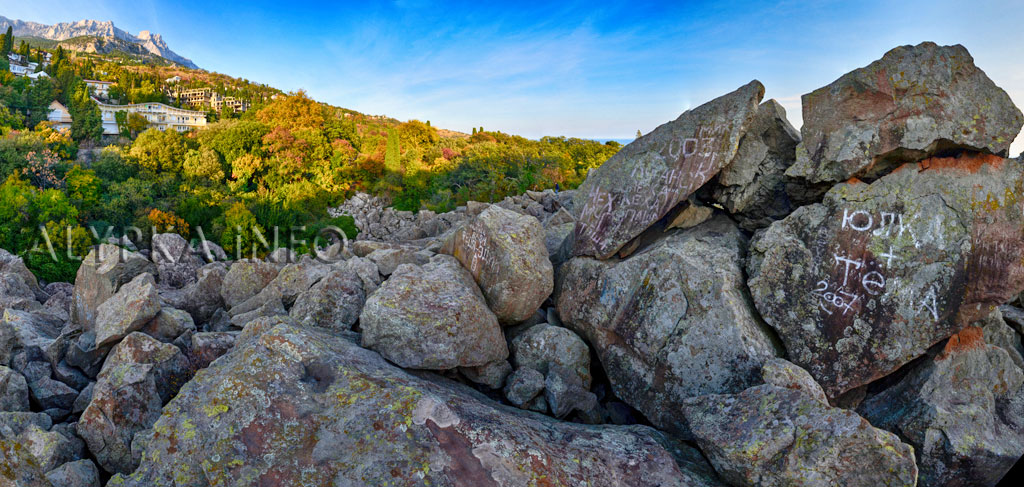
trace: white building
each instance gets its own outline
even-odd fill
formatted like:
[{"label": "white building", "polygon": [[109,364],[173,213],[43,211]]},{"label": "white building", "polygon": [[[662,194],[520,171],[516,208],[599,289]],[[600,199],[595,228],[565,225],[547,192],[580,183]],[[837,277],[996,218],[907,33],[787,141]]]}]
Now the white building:
[{"label": "white building", "polygon": [[125,105],[116,105],[106,104],[94,98],[102,112],[103,135],[115,135],[119,133],[116,121],[116,112],[123,111],[129,113],[136,113],[144,117],[152,127],[162,131],[169,130],[175,130],[179,132],[184,132],[206,126],[206,114],[202,112],[176,108],[160,103],[154,102]]},{"label": "white building", "polygon": [[86,84],[89,89],[93,90],[93,95],[101,98],[105,99],[109,98],[109,90],[110,86],[114,84],[114,82],[93,80],[83,80]]},{"label": "white building", "polygon": [[27,66],[11,63],[10,66],[10,72],[17,76],[24,76],[34,72],[34,69],[30,70]]},{"label": "white building", "polygon": [[181,81],[183,79],[179,76],[175,75],[175,76],[165,79],[165,82],[170,84],[171,83],[176,83]]},{"label": "white building", "polygon": [[70,130],[72,121],[71,115],[68,109],[58,101],[54,100],[49,106],[48,122],[50,120],[52,128],[59,130]]}]

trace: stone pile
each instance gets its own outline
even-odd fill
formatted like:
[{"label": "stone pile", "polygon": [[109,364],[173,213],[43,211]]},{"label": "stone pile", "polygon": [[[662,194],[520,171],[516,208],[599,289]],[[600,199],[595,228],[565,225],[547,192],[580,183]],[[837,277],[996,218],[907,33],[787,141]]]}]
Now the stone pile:
[{"label": "stone pile", "polygon": [[530,192],[493,204],[472,202],[450,214],[398,212],[360,194],[334,212],[354,215],[361,239],[328,249],[326,261],[278,249],[266,258],[230,261],[217,246],[193,247],[176,235],[158,235],[142,250],[125,238],[93,248],[73,283],[40,284],[18,256],[0,252],[0,485],[57,486],[361,485],[830,486],[995,486],[1024,454],[1024,310],[1019,309],[1024,271],[1024,165],[1005,156],[1024,116],[960,47],[926,43],[898,49],[804,97],[804,126],[797,132],[757,80],[682,115],[629,145],[590,174],[578,191]]}]

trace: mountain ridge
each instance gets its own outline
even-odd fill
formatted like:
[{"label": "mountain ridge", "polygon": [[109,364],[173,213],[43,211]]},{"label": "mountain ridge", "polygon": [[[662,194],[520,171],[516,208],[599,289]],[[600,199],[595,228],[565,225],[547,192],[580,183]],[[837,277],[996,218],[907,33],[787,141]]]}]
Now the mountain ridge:
[{"label": "mountain ridge", "polygon": [[161,35],[147,30],[140,31],[138,35],[133,35],[115,26],[112,21],[100,21],[85,19],[72,22],[63,22],[50,25],[10,18],[0,15],[0,29],[5,29],[10,25],[15,36],[29,36],[58,41],[62,41],[76,37],[93,36],[119,40],[137,44],[145,51],[192,69],[200,69],[196,64],[189,59],[176,53],[168,47]]}]

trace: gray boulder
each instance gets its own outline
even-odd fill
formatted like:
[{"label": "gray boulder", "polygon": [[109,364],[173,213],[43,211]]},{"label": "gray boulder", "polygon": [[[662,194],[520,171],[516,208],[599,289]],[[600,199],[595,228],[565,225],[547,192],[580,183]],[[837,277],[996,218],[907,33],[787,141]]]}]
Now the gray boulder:
[{"label": "gray boulder", "polygon": [[78,434],[84,439],[90,451],[104,470],[113,473],[129,473],[135,469],[131,453],[131,443],[135,434],[152,426],[160,416],[161,401],[156,382],[155,367],[150,364],[122,363],[106,369],[101,373],[94,389],[92,400],[83,413],[77,425]]},{"label": "gray boulder", "polygon": [[51,432],[34,424],[29,426],[17,436],[20,443],[35,459],[42,471],[47,472],[69,462],[77,460],[84,455],[84,445],[81,439],[73,436],[69,437],[59,432],[54,427]]},{"label": "gray boulder", "polygon": [[920,470],[920,486],[995,486],[1024,453],[1024,374],[1003,348],[986,343],[983,329],[969,326],[949,339],[938,354],[915,363],[910,371],[898,381],[879,393],[868,398],[859,406],[858,412],[878,427],[899,433],[903,440],[914,446]]},{"label": "gray boulder", "polygon": [[580,337],[568,329],[547,324],[538,324],[528,329],[514,338],[511,342],[511,353],[513,364],[516,368],[529,367],[547,375],[550,366],[560,366],[570,370],[578,376],[580,384],[585,388],[589,388],[592,380],[590,369],[590,349]]},{"label": "gray boulder", "polygon": [[228,272],[224,277],[220,293],[228,310],[254,296],[264,289],[277,275],[281,267],[269,262],[257,260],[241,260],[233,263]]},{"label": "gray boulder", "polygon": [[617,396],[643,413],[659,428],[678,434],[686,434],[685,422],[679,411],[679,404],[685,399],[706,394],[739,392],[760,382],[761,363],[777,354],[770,335],[764,328],[747,297],[740,266],[746,242],[742,234],[727,217],[720,215],[697,227],[671,231],[627,259],[601,261],[588,257],[572,258],[559,271],[557,298],[558,313],[566,327],[575,331],[594,347]]},{"label": "gray boulder", "polygon": [[554,416],[558,418],[564,417],[573,411],[588,412],[594,409],[597,405],[596,395],[589,391],[575,370],[569,369],[553,363],[546,374],[544,385],[544,397]]},{"label": "gray boulder", "polygon": [[600,259],[608,258],[708,182],[736,157],[740,141],[749,129],[764,93],[764,86],[756,80],[732,92],[684,113],[674,121],[667,123],[629,144],[603,164],[590,172],[584,183],[578,189],[573,203],[578,216],[571,244],[573,256],[594,256]]},{"label": "gray boulder", "polygon": [[998,87],[977,67],[968,51],[961,45],[939,46],[930,41],[914,46],[901,46],[889,51],[879,60],[844,75],[834,82],[802,97],[803,113],[802,142],[797,150],[797,162],[787,171],[788,175],[804,178],[812,183],[834,183],[852,178],[873,179],[906,162],[913,162],[953,149],[968,149],[1006,156],[1010,145],[1020,131],[1024,118],[1005,91]]},{"label": "gray boulder", "polygon": [[[701,449],[724,480],[736,486],[764,486],[807,485],[812,486],[859,485],[915,486],[918,479],[913,447],[902,443],[894,434],[875,428],[854,412],[832,407],[808,387],[813,381],[807,373],[796,372],[797,367],[791,365],[786,373],[772,372],[765,377],[769,382],[735,394],[698,396],[684,401],[681,408]],[[796,375],[803,375],[803,379],[791,380]],[[773,384],[780,377],[786,380]]]},{"label": "gray boulder", "polygon": [[416,250],[411,248],[382,248],[374,251],[366,255],[366,258],[375,263],[381,275],[386,276],[390,276],[397,268],[400,264],[424,264],[430,260],[425,260],[418,255]]},{"label": "gray boulder", "polygon": [[97,348],[115,344],[130,333],[141,329],[161,312],[161,305],[155,282],[151,274],[145,273],[137,276],[128,283],[124,285],[109,299],[105,301],[97,309],[95,325],[96,335],[95,341]]},{"label": "gray boulder", "polygon": [[181,236],[175,233],[165,233],[152,236],[151,260],[157,265],[157,276],[161,285],[173,288],[180,288],[196,281],[198,269],[203,266],[203,261],[195,255],[189,243]]},{"label": "gray boulder", "polygon": [[526,216],[492,205],[472,220],[451,234],[442,245],[441,251],[455,257],[470,272],[486,298],[488,305],[502,324],[513,324],[525,320],[536,311],[553,290],[553,270],[545,244],[545,233],[539,221],[535,217]]},{"label": "gray boulder", "polygon": [[362,282],[364,291],[367,298],[377,290],[382,282],[382,277],[376,264],[365,257],[354,257],[342,263],[334,264],[335,268],[351,271],[358,275]]},{"label": "gray boulder", "polygon": [[99,472],[95,464],[89,458],[75,461],[66,463],[57,468],[50,471],[45,474],[47,479],[53,487],[101,487]]},{"label": "gray boulder", "polygon": [[203,239],[197,246],[195,252],[206,262],[210,263],[226,261],[228,260],[228,256],[221,246],[213,242]]},{"label": "gray boulder", "polygon": [[111,480],[127,487],[170,485],[181,487],[246,484],[262,479],[284,485],[359,485],[383,482],[412,485],[527,485],[540,479],[557,486],[582,482],[597,486],[691,486],[720,485],[696,451],[646,427],[598,427],[562,423],[496,405],[467,389],[416,378],[388,364],[377,354],[341,338],[281,324],[230,353],[184,387],[152,429],[140,467],[134,473]]},{"label": "gray boulder", "polygon": [[113,369],[123,364],[149,364],[153,366],[154,379],[161,401],[165,403],[171,399],[177,392],[191,377],[191,364],[178,347],[168,343],[163,343],[143,333],[135,332],[125,337],[108,355],[99,376],[104,376],[104,371]]},{"label": "gray boulder", "polygon": [[332,268],[327,275],[308,290],[298,295],[289,313],[296,322],[308,326],[315,326],[329,329],[342,330],[350,329],[358,319],[366,299],[363,287],[363,282],[358,275],[350,271]]},{"label": "gray boulder", "polygon": [[475,383],[483,385],[491,389],[501,389],[506,379],[514,370],[508,360],[500,360],[480,366],[460,368],[460,371],[466,378]]},{"label": "gray boulder", "polygon": [[188,358],[194,369],[199,370],[207,367],[214,361],[231,350],[235,343],[237,337],[237,333],[227,332],[203,332],[192,335],[187,354]]},{"label": "gray boulder", "polygon": [[796,181],[786,176],[785,172],[795,161],[795,151],[801,136],[787,120],[785,109],[773,99],[761,104],[747,133],[741,140],[738,151],[732,162],[721,171],[713,191],[713,200],[721,205],[736,218],[741,228],[751,231],[768,226],[772,222],[785,217],[797,207],[810,201],[811,194]]},{"label": "gray boulder", "polygon": [[156,274],[156,267],[151,261],[140,254],[107,244],[101,244],[87,254],[77,272],[72,300],[71,317],[72,321],[87,331],[92,331],[98,307],[113,295],[122,285],[126,284],[139,275],[145,273]]},{"label": "gray boulder", "polygon": [[496,317],[488,308],[471,275],[453,257],[439,255],[423,267],[403,263],[366,302],[360,317],[363,346],[379,352],[386,358],[399,366],[409,368],[441,370],[482,365],[507,358],[508,349]]},{"label": "gray boulder", "polygon": [[534,369],[526,367],[517,369],[508,376],[504,390],[505,397],[514,405],[521,408],[526,408],[529,402],[535,398],[544,390],[545,384],[545,375]]},{"label": "gray boulder", "polygon": [[189,331],[196,331],[197,328],[191,315],[186,311],[163,306],[158,314],[143,327],[140,331],[162,342],[168,343],[172,343],[176,338]]},{"label": "gray boulder", "polygon": [[6,412],[13,411],[29,411],[29,399],[28,386],[24,376],[16,371],[4,366],[0,366],[0,411]]},{"label": "gray boulder", "polygon": [[929,347],[985,316],[1024,289],[1024,212],[1016,192],[1024,182],[1021,164],[991,155],[964,155],[957,158],[928,159],[887,175],[870,184],[855,181],[834,186],[821,203],[802,207],[785,219],[775,223],[752,242],[748,269],[750,290],[761,316],[779,333],[791,360],[809,371],[832,398],[885,376],[924,353]]}]

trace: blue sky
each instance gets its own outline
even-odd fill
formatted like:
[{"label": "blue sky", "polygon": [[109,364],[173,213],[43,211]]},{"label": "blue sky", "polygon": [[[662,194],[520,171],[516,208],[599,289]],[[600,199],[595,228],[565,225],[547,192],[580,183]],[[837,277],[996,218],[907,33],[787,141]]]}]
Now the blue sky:
[{"label": "blue sky", "polygon": [[[894,46],[930,40],[943,44],[963,43],[981,67],[1024,108],[1024,41],[1019,31],[1024,23],[1024,7],[1008,2],[976,0],[968,4],[941,0],[889,2],[865,0],[854,2],[591,2],[434,2],[423,0],[336,2],[97,0],[86,2],[0,0],[0,15],[46,23],[83,19],[109,20],[133,34],[145,29],[160,33],[172,49],[207,69],[266,83],[288,91],[305,89],[316,99],[367,113],[431,121],[435,126],[467,131],[476,126],[529,136],[562,135],[598,138],[630,138],[639,129],[646,132],[687,109],[757,78],[767,86],[767,96],[780,100],[794,125],[800,126],[800,95],[827,84],[847,71],[867,64]],[[1024,149],[1020,138],[1012,153]]]}]

